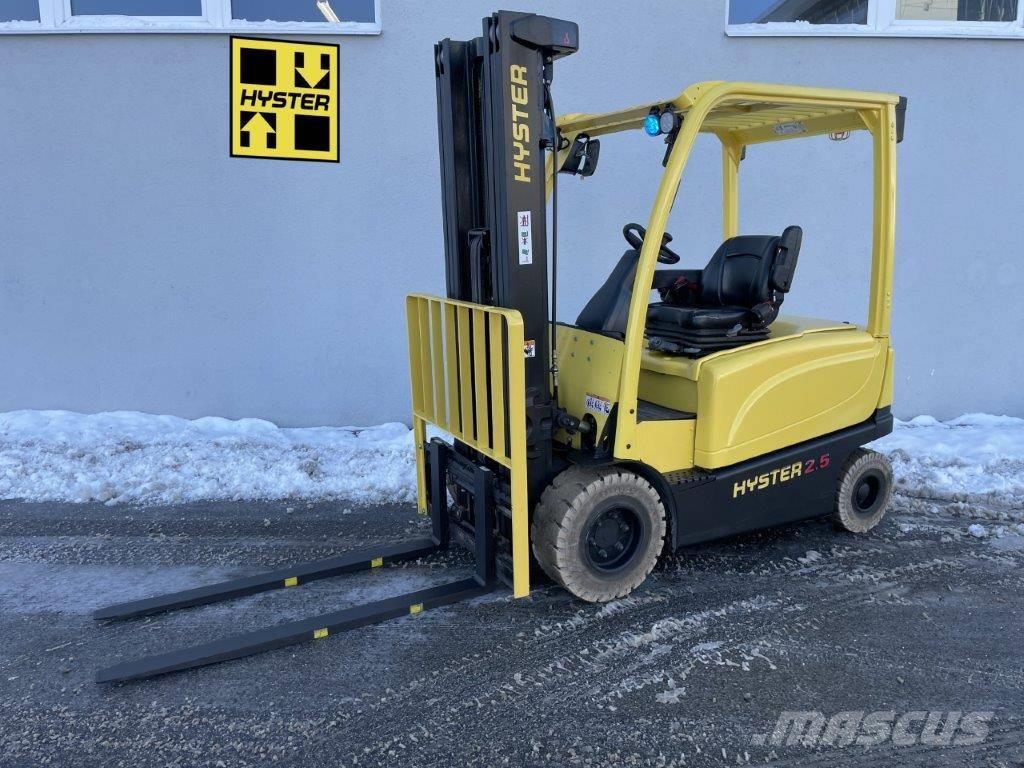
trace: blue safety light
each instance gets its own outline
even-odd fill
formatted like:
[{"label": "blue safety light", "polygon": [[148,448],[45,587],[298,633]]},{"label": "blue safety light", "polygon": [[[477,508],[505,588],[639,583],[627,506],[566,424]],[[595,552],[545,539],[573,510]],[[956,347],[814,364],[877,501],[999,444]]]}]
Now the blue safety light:
[{"label": "blue safety light", "polygon": [[653,137],[661,134],[661,123],[660,116],[655,112],[653,112],[644,119],[644,130],[646,134]]}]

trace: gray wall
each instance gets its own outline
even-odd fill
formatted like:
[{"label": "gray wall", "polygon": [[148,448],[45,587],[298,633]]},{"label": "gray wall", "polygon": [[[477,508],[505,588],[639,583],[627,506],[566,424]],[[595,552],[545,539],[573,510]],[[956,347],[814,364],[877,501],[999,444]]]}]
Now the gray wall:
[{"label": "gray wall", "polygon": [[[182,415],[260,416],[286,425],[359,424],[408,419],[403,296],[409,291],[444,291],[431,44],[442,37],[478,35],[480,18],[496,8],[492,2],[383,0],[383,36],[342,39],[341,163],[337,165],[228,158],[228,39],[214,35],[0,36],[0,409],[61,408],[88,411],[131,409]],[[559,112],[604,110],[674,95],[687,83],[708,79],[743,79],[899,91],[910,99],[906,142],[900,146],[900,188],[894,329],[897,357],[896,412],[946,417],[970,410],[1024,414],[1019,333],[1024,318],[1020,226],[1024,216],[1024,159],[1015,127],[1024,124],[1024,102],[1016,98],[1024,54],[1021,41],[873,39],[729,39],[723,34],[724,0],[644,0],[642,14],[617,1],[559,2],[522,1],[514,7],[572,18],[581,24],[582,50],[557,66],[555,95]],[[842,144],[821,140],[753,149],[743,167],[741,229],[770,233],[800,222],[806,239],[788,310],[854,320],[865,316],[870,213],[868,142],[856,137]],[[585,181],[565,180],[562,190],[562,318],[571,318],[625,248],[618,230],[628,221],[645,222],[659,175],[662,144],[638,134],[607,140],[598,176]],[[712,140],[691,162],[670,228],[687,263],[703,265],[720,236],[718,156]]]}]

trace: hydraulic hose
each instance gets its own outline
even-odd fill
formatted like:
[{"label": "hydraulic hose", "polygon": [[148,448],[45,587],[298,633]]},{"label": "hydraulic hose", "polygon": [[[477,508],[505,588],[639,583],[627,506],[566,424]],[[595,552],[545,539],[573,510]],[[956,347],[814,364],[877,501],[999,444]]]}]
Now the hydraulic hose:
[{"label": "hydraulic hose", "polygon": [[551,300],[550,371],[552,375],[552,397],[555,410],[558,406],[558,369],[557,346],[557,274],[558,224],[558,162],[559,136],[555,121],[555,114],[551,92],[550,68],[545,68],[544,86],[544,96],[551,127],[550,149],[552,153],[552,207],[551,212],[552,226],[551,263]]}]

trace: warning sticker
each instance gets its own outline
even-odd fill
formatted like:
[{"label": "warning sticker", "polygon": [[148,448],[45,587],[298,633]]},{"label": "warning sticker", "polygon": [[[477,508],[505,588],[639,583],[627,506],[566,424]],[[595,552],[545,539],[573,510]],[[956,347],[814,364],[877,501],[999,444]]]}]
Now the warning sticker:
[{"label": "warning sticker", "polygon": [[305,43],[258,38],[231,37],[231,156],[338,162],[339,47],[335,44]]},{"label": "warning sticker", "polygon": [[611,401],[605,398],[593,395],[589,393],[585,395],[585,402],[584,409],[586,411],[602,415],[609,415],[611,411]]},{"label": "warning sticker", "polygon": [[529,265],[533,263],[532,252],[532,215],[531,211],[521,211],[517,213],[518,229],[519,265]]}]

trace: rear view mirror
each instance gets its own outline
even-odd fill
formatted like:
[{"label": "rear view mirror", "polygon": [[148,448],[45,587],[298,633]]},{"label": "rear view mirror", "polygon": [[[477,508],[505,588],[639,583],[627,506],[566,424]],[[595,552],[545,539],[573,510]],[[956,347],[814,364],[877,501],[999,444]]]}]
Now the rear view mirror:
[{"label": "rear view mirror", "polygon": [[593,175],[597,167],[600,150],[600,140],[592,139],[585,134],[580,134],[575,139],[559,172],[586,177]]}]

